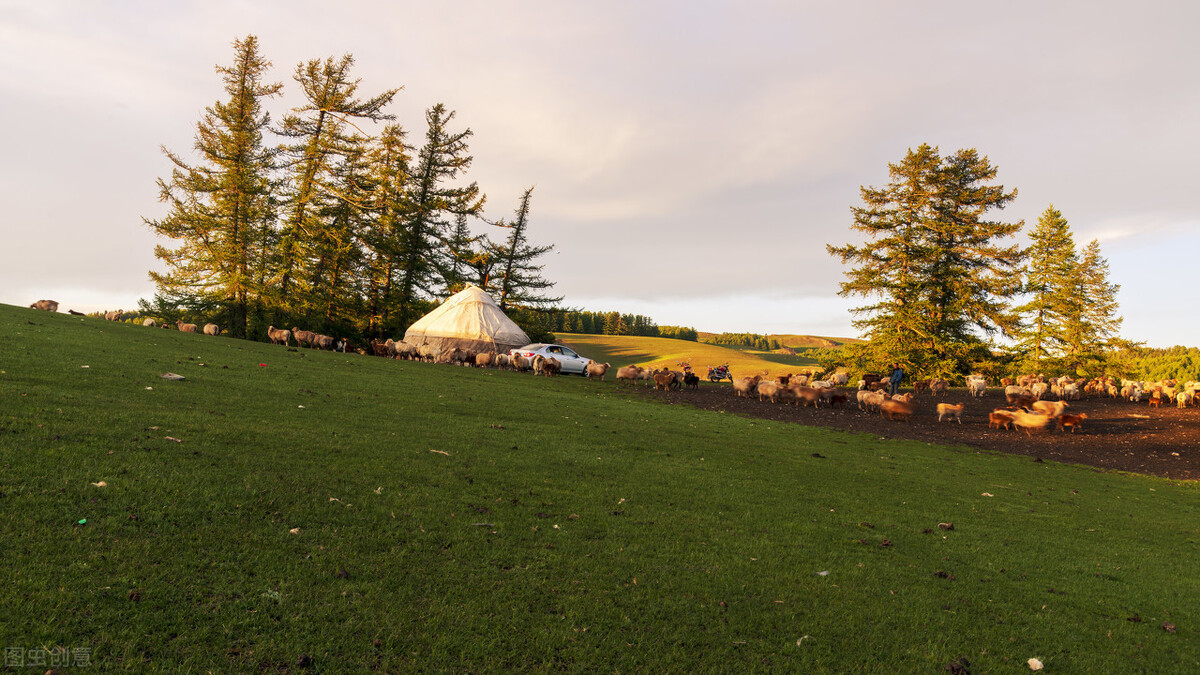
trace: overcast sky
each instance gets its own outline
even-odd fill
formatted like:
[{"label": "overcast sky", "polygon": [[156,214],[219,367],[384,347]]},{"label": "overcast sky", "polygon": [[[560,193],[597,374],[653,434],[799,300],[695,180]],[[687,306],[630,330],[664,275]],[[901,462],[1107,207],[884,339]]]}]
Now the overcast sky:
[{"label": "overcast sky", "polygon": [[570,307],[646,314],[661,324],[684,324],[703,330],[855,336],[847,309],[863,301],[836,296],[845,269],[824,248],[856,240],[849,229],[860,186],[887,183],[887,166],[923,142],[939,146],[943,155],[972,146],[999,168],[997,182],[1020,193],[1000,217],[1032,226],[1051,203],[1068,219],[1078,244],[1098,237],[1120,291],[1124,336],[1153,346],[1196,345],[1200,316],[1195,312],[1193,258],[1200,250],[1199,125],[1200,2],[1175,2],[704,2],[483,1],[479,2],[125,2],[0,0],[0,125],[4,138],[0,177],[0,302],[22,305],[47,297],[79,310],[131,308],[154,293],[146,272],[156,266],[153,237],[141,220],[163,216],[154,181],[171,170],[159,146],[187,154],[204,108],[225,97],[213,66],[232,63],[232,41],[253,33],[287,95],[268,104],[276,120],[298,99],[292,73],[300,61],[353,53],[363,97],[402,86],[391,109],[416,143],[424,132],[424,111],[438,101],[457,112],[456,124],[473,129],[471,178],[487,193],[489,218],[510,216],[524,188],[534,185],[529,232],[536,243],[554,243],[544,271]]}]

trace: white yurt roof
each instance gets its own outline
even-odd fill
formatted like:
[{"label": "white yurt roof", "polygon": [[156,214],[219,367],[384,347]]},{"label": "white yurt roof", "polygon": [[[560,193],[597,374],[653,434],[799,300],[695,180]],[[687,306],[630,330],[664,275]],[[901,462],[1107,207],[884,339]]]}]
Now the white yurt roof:
[{"label": "white yurt roof", "polygon": [[424,316],[409,327],[404,336],[405,342],[418,345],[423,343],[434,344],[443,349],[456,346],[461,348],[478,350],[491,348],[497,351],[504,351],[529,344],[529,338],[512,320],[507,317],[488,293],[473,285],[468,285],[465,289],[447,299],[444,303]]}]

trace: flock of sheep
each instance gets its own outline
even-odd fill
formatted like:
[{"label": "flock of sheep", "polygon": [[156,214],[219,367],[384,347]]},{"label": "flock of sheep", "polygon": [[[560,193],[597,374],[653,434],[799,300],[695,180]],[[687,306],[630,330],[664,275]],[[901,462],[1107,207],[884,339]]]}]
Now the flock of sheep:
[{"label": "flock of sheep", "polygon": [[[989,428],[1031,431],[1050,427],[1073,432],[1082,426],[1089,415],[1068,413],[1069,401],[1077,401],[1085,397],[1108,397],[1137,403],[1147,399],[1151,408],[1173,402],[1180,408],[1197,405],[1200,394],[1200,382],[1191,381],[1181,385],[1175,380],[1148,382],[1103,378],[1076,380],[1068,376],[1047,379],[1044,375],[1026,375],[1015,379],[1001,378],[1007,405],[988,412]],[[822,380],[810,380],[808,375],[786,375],[773,378],[757,375],[734,379],[732,388],[736,397],[757,398],[761,402],[819,407],[844,408],[850,400],[847,390],[848,376],[844,373],[835,373]],[[950,382],[941,378],[913,381],[912,391],[892,396],[886,392],[887,382],[875,375],[866,375],[858,384],[855,401],[860,412],[878,412],[884,419],[907,422],[917,410],[919,397],[926,392],[934,399],[944,397],[949,392]],[[682,383],[695,389],[699,380],[685,367],[684,371],[629,366],[618,369],[619,382],[631,384],[639,382],[663,390],[678,389]],[[956,421],[961,425],[966,403],[935,402],[938,421]],[[966,390],[972,398],[982,399],[988,391],[988,381],[980,374],[965,377]]]},{"label": "flock of sheep", "polygon": [[[1025,375],[1018,378],[1001,378],[1007,405],[989,411],[989,428],[1033,430],[1054,427],[1075,432],[1087,418],[1087,413],[1068,414],[1069,403],[1088,396],[1121,399],[1136,403],[1146,400],[1151,408],[1174,403],[1179,409],[1199,404],[1200,382],[1190,381],[1181,385],[1175,380],[1148,382],[1102,378],[1078,381],[1068,376],[1047,379],[1044,375]],[[454,346],[445,350],[429,344],[418,345],[390,339],[370,342],[370,353],[381,357],[527,372],[549,377],[559,374],[563,366],[557,359],[538,355],[532,358],[489,351],[473,351]],[[847,387],[849,377],[844,373],[834,373],[824,380],[811,380],[808,374],[778,376],[772,379],[759,374],[733,380],[734,395],[766,402],[810,406],[846,407],[850,396],[838,387]],[[867,374],[858,383],[856,401],[859,411],[876,412],[888,420],[908,421],[918,407],[918,396],[927,391],[934,398],[945,396],[951,384],[943,378],[914,381],[911,392],[893,396],[884,391],[888,385],[880,376]],[[617,370],[618,383],[652,385],[658,390],[698,389],[699,378],[685,363],[682,370],[625,366]],[[346,351],[347,341],[294,327],[289,330],[268,327],[268,336],[273,344],[305,346],[316,349]],[[938,422],[949,420],[961,423],[964,404],[936,403]],[[973,398],[984,398],[988,389],[987,379],[980,375],[968,375],[965,380],[967,392]],[[175,326],[182,332],[220,335],[220,327],[210,322],[202,327],[178,321]],[[603,380],[611,364],[589,361],[583,374],[589,378]],[[56,312],[59,302],[41,299],[29,307]],[[105,320],[120,321],[122,311],[105,312]],[[155,327],[154,319],[146,318],[142,325]]]}]

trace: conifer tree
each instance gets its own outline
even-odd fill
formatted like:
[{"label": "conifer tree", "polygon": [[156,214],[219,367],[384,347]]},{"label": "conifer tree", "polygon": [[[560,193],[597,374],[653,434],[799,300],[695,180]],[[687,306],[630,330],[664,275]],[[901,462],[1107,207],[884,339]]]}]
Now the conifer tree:
[{"label": "conifer tree", "polygon": [[403,256],[401,243],[404,224],[409,216],[410,149],[405,140],[405,133],[399,125],[389,124],[371,146],[372,193],[370,207],[371,217],[366,224],[363,240],[365,261],[364,270],[365,311],[368,318],[365,330],[369,335],[378,337],[388,332],[393,305],[393,289]]},{"label": "conifer tree", "polygon": [[1023,292],[1029,296],[1029,301],[1016,309],[1025,318],[1019,333],[1018,351],[1024,354],[1026,370],[1040,372],[1042,360],[1064,352],[1067,318],[1074,312],[1070,284],[1078,265],[1075,245],[1068,222],[1060,211],[1051,204],[1040,217],[1037,225],[1030,233],[1031,244],[1027,250],[1027,261],[1023,271],[1024,283]]},{"label": "conifer tree", "polygon": [[339,199],[337,169],[347,155],[362,152],[365,135],[356,126],[364,121],[388,121],[395,117],[383,111],[399,89],[392,89],[364,100],[357,98],[360,80],[350,78],[355,59],[348,54],[339,59],[311,60],[297,65],[294,77],[304,93],[305,102],[284,117],[279,133],[294,141],[287,148],[292,172],[286,206],[288,213],[282,230],[277,265],[279,302],[284,309],[301,314],[312,314],[315,308],[306,299],[319,297],[320,285],[329,283],[327,276],[334,267],[328,259],[329,249],[343,245],[344,233],[328,231],[331,213]]},{"label": "conifer tree", "polygon": [[528,243],[528,234],[530,203],[533,186],[526,189],[515,212],[515,219],[511,224],[499,223],[509,228],[508,236],[502,245],[492,245],[491,251],[496,260],[496,266],[500,276],[496,284],[499,290],[499,305],[502,310],[512,305],[544,307],[560,302],[563,298],[544,296],[541,291],[553,287],[554,283],[543,278],[540,273],[544,266],[534,264],[535,260],[553,249],[553,245],[535,246]]},{"label": "conifer tree", "polygon": [[398,232],[399,257],[397,267],[396,310],[401,322],[405,324],[415,318],[415,304],[421,295],[435,295],[435,289],[439,243],[448,227],[447,217],[460,214],[473,217],[481,212],[485,199],[475,182],[461,187],[447,184],[469,167],[472,160],[467,142],[472,133],[469,129],[453,133],[448,127],[455,114],[439,103],[426,112],[427,131],[424,144],[421,148],[411,174],[407,194],[405,215]]},{"label": "conifer tree", "polygon": [[874,301],[853,310],[860,318],[853,323],[870,337],[869,360],[879,363],[902,361],[917,373],[948,374],[964,369],[971,355],[987,349],[981,337],[1009,333],[1017,323],[1006,302],[1020,289],[1013,273],[1023,258],[1019,246],[1000,241],[1018,232],[1022,224],[985,219],[989,211],[1005,207],[1017,194],[991,183],[998,170],[973,149],[960,150],[943,160],[937,148],[924,144],[888,168],[891,182],[882,188],[862,187],[863,206],[853,207],[853,229],[866,234],[870,240],[861,245],[828,246],[829,252],[851,266],[841,287],[840,296],[862,296]]},{"label": "conifer tree", "polygon": [[1081,375],[1096,376],[1105,359],[1105,351],[1116,336],[1123,319],[1117,315],[1119,306],[1116,297],[1121,286],[1110,283],[1108,262],[1102,255],[1098,240],[1092,240],[1085,248],[1070,277],[1069,286],[1071,293],[1069,304],[1069,313],[1065,323],[1065,357],[1069,366]]},{"label": "conifer tree", "polygon": [[169,180],[159,179],[160,200],[169,204],[169,214],[160,220],[143,219],[157,235],[179,241],[176,248],[158,245],[154,254],[167,266],[167,272],[149,272],[161,295],[196,311],[217,312],[232,337],[246,337],[252,308],[259,303],[264,290],[263,260],[272,243],[272,226],[276,215],[271,193],[271,174],[275,167],[276,151],[264,145],[264,133],[270,125],[270,117],[263,109],[263,100],[278,95],[282,84],[262,81],[271,64],[259,54],[257,37],[250,35],[233,43],[235,57],[232,66],[216,68],[229,99],[209,106],[198,125],[194,148],[200,155],[200,163],[192,165],[181,156],[163,148],[174,167]]}]

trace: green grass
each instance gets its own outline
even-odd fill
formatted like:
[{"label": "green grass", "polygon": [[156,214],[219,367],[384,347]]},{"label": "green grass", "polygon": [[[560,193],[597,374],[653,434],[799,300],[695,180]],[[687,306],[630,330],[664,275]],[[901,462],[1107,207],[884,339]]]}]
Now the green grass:
[{"label": "green grass", "polygon": [[[1030,656],[1046,662],[1047,672],[1195,672],[1200,666],[1200,495],[1197,486],[1007,456],[748,419],[648,401],[603,383],[302,351],[0,306],[5,345],[0,359],[0,565],[7,582],[0,591],[0,642],[7,648],[89,647],[98,670],[201,672],[273,671],[937,672],[953,659],[968,658],[972,673],[1021,672]],[[172,383],[156,377],[167,370],[189,378]]]},{"label": "green grass", "polygon": [[614,368],[634,364],[646,367],[663,367],[678,368],[680,362],[689,363],[702,378],[707,374],[707,367],[728,363],[735,377],[764,373],[773,376],[810,369],[817,363],[813,360],[802,357],[735,347],[716,345],[668,338],[582,334],[559,334],[557,339],[582,354],[599,362],[610,362]]}]

